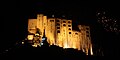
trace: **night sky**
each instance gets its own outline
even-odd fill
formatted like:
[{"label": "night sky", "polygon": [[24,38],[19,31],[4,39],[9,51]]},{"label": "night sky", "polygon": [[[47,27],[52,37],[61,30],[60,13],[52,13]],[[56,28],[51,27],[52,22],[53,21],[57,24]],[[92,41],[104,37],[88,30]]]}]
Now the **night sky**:
[{"label": "night sky", "polygon": [[92,42],[94,47],[92,48],[99,49],[101,47],[103,48],[106,55],[111,55],[118,54],[119,49],[117,48],[119,47],[118,45],[119,35],[111,32],[106,32],[97,21],[96,16],[96,12],[99,8],[103,8],[107,10],[108,10],[109,14],[114,15],[112,16],[120,17],[120,9],[118,8],[119,4],[116,2],[98,1],[64,1],[60,0],[62,1],[21,1],[9,2],[5,2],[5,4],[3,4],[2,17],[3,17],[4,25],[3,29],[4,33],[3,33],[4,35],[3,39],[1,41],[1,47],[4,48],[2,47],[6,48],[6,47],[14,45],[16,41],[24,39],[26,35],[27,31],[27,22],[28,18],[36,18],[36,14],[38,13],[42,13],[50,17],[51,17],[53,13],[55,16],[56,17],[62,17],[62,15],[65,15],[65,18],[74,20],[73,21],[73,25],[76,26],[78,24],[83,24],[90,25],[91,27],[91,36]]}]

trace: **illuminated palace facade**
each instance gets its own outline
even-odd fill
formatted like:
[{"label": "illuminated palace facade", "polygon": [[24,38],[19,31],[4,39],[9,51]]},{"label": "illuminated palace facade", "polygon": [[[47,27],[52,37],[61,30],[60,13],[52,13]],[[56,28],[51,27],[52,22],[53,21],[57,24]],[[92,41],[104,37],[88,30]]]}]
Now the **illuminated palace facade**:
[{"label": "illuminated palace facade", "polygon": [[[60,47],[67,48],[72,48],[84,51],[84,53],[85,51],[87,55],[88,54],[88,50],[89,50],[91,55],[93,55],[92,48],[92,46],[90,34],[90,27],[88,26],[82,25],[78,25],[79,31],[73,30],[72,29],[72,20],[70,20],[58,18],[53,17],[49,18],[46,16],[42,14],[37,14],[37,19],[28,19],[28,33],[29,31],[28,37],[27,37],[29,41],[32,41],[30,42],[34,44],[32,46],[36,47],[41,45],[40,44],[39,42],[37,42],[33,41],[35,40],[37,41],[35,37],[33,36],[37,36],[35,35],[39,36],[39,41],[41,42],[42,40],[43,34],[45,29],[45,35],[47,38],[47,42],[51,45],[56,45]],[[38,30],[39,34],[37,32]]]}]

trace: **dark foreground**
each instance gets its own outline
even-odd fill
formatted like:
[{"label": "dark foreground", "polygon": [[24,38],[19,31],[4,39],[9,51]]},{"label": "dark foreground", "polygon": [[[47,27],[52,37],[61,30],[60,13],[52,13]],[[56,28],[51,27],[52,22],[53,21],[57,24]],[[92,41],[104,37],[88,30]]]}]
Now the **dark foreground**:
[{"label": "dark foreground", "polygon": [[[8,53],[0,54],[4,57],[7,58],[8,56],[8,58],[13,60],[24,59],[28,59],[26,60],[31,59],[35,60],[34,59],[41,60],[45,59],[43,60],[49,60],[47,59],[52,60],[50,59],[55,60],[60,60],[58,59],[63,60],[89,60],[93,59],[91,60],[95,59],[96,60],[96,58],[95,56],[87,55],[86,57],[85,53],[81,52],[83,51],[79,51],[72,49],[65,49],[55,46],[46,47],[42,47],[34,48],[30,46],[19,46],[15,47],[7,52]],[[103,59],[100,57],[96,57],[99,58],[99,60]]]}]

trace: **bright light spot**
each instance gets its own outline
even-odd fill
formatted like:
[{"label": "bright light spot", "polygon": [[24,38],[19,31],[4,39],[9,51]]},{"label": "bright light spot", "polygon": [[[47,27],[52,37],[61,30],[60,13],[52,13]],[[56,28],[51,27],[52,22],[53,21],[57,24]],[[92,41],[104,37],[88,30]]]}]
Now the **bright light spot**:
[{"label": "bright light spot", "polygon": [[21,43],[24,44],[24,42]]},{"label": "bright light spot", "polygon": [[43,43],[40,44],[43,45]]},{"label": "bright light spot", "polygon": [[36,32],[35,36],[39,36],[38,32],[37,34]]},{"label": "bright light spot", "polygon": [[93,55],[92,47],[90,47],[91,51],[90,49],[91,55]]},{"label": "bright light spot", "polygon": [[36,47],[38,46],[35,44],[31,46]]},{"label": "bright light spot", "polygon": [[46,39],[44,38],[41,40],[44,41]]},{"label": "bright light spot", "polygon": [[28,40],[33,40],[33,35],[28,35]]},{"label": "bright light spot", "polygon": [[67,44],[65,44],[64,48],[69,48]]}]

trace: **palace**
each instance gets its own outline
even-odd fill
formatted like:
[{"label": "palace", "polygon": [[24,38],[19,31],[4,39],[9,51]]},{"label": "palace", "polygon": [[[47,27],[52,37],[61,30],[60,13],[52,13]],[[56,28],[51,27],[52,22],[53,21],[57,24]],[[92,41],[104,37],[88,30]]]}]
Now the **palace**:
[{"label": "palace", "polygon": [[[57,18],[53,17],[49,18],[46,16],[42,14],[37,14],[37,19],[28,19],[28,34],[27,39],[28,39],[30,43],[34,43],[31,45],[35,47],[42,45],[39,43],[44,39],[42,39],[44,31],[45,31],[45,35],[47,38],[47,42],[51,45],[56,45],[60,47],[67,48],[72,48],[84,51],[84,53],[85,51],[87,55],[88,54],[88,50],[90,50],[90,54],[93,55],[92,46],[90,34],[90,27],[85,25],[78,25],[79,30],[77,31],[72,29],[72,20],[63,19],[61,18]],[[39,37],[34,37],[37,36]]]}]

